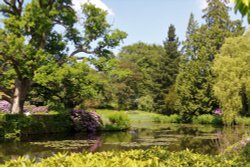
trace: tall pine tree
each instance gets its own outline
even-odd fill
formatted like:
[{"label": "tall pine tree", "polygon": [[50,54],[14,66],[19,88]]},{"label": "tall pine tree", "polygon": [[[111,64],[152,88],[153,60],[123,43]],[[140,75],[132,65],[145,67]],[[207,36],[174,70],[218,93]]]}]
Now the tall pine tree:
[{"label": "tall pine tree", "polygon": [[161,63],[159,67],[159,77],[156,82],[160,85],[160,89],[159,93],[156,97],[155,102],[156,106],[155,107],[158,112],[166,112],[167,108],[166,102],[166,96],[169,92],[169,91],[174,84],[179,70],[180,53],[178,50],[179,44],[179,40],[176,36],[176,32],[175,26],[171,24],[169,27],[168,31],[168,35],[166,39],[163,43],[165,51],[165,53],[161,58]]}]

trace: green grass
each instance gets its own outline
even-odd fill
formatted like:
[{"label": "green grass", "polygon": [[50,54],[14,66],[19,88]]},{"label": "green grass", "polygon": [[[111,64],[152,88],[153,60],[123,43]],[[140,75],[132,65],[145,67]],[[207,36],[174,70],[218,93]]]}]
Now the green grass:
[{"label": "green grass", "polygon": [[109,110],[96,110],[97,113],[102,117],[103,121],[107,121],[109,116],[113,114],[113,113],[117,113],[118,112],[123,113],[127,115],[128,115],[129,118],[132,124],[134,123],[147,122],[153,122],[154,120],[154,116],[161,115],[159,114],[146,112],[140,111],[125,111]]},{"label": "green grass", "polygon": [[[150,112],[146,112],[137,110],[129,111],[124,111],[106,110],[97,110],[96,112],[100,115],[104,123],[104,124],[109,122],[109,121],[108,117],[114,113],[120,112],[126,114],[130,120],[131,126],[133,128],[149,128],[161,126],[156,120],[156,118],[158,118],[162,120],[165,118],[168,118],[169,117],[161,114],[159,114]],[[159,121],[162,123],[162,126],[164,125],[163,123],[172,123],[177,121],[168,121],[164,120],[166,121]],[[170,117],[173,119],[174,117],[175,116]]]},{"label": "green grass", "polygon": [[235,120],[237,125],[250,125],[250,117],[236,117],[236,119]]}]

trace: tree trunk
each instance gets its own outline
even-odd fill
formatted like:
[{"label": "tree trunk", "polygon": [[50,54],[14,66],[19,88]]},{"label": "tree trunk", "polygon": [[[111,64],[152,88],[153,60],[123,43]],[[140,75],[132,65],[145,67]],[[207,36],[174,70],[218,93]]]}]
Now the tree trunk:
[{"label": "tree trunk", "polygon": [[15,85],[14,94],[12,99],[12,103],[11,112],[13,114],[18,114],[23,113],[23,109],[26,96],[28,92],[28,90],[30,86],[30,81],[28,79],[24,79],[22,80],[16,79],[15,81]]}]

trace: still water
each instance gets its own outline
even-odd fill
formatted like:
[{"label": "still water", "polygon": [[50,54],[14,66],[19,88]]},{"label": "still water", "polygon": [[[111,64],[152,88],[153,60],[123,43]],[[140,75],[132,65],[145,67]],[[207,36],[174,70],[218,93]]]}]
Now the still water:
[{"label": "still water", "polygon": [[135,126],[141,128],[132,128],[131,130],[124,132],[110,132],[94,134],[58,134],[34,136],[22,136],[21,141],[6,141],[2,140],[0,144],[0,162],[2,163],[6,160],[15,159],[19,156],[25,156],[30,158],[34,158],[39,161],[39,159],[50,156],[58,152],[76,152],[89,151],[94,152],[106,150],[125,150],[137,148],[146,148],[154,146],[163,146],[172,151],[177,151],[187,149],[187,148],[199,153],[208,154],[217,154],[223,151],[225,148],[241,139],[243,135],[250,135],[250,127],[219,127],[196,125],[165,124],[159,124],[155,123],[148,126],[147,124],[137,125]]}]

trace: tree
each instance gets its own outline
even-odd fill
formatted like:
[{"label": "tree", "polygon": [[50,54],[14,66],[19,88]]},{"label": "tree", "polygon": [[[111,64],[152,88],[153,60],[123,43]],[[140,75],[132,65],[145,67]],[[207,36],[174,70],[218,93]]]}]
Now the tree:
[{"label": "tree", "polygon": [[235,7],[235,12],[239,11],[243,16],[247,16],[248,18],[248,23],[250,23],[250,1],[248,0],[234,0],[235,4],[236,2]]},{"label": "tree", "polygon": [[59,107],[60,106],[66,108],[73,108],[78,105],[83,104],[86,99],[93,99],[98,98],[98,90],[99,92],[98,84],[100,84],[99,78],[97,73],[87,65],[86,61],[78,62],[72,60],[70,64],[64,64],[60,67],[56,64],[42,67],[36,71],[37,73],[33,79],[35,83],[32,87],[28,95],[31,101],[34,101],[35,98],[40,98],[40,102],[43,101],[44,103],[54,107],[55,105]]},{"label": "tree", "polygon": [[[119,30],[111,30],[111,26],[107,23],[106,18],[107,12],[101,10],[90,4],[85,4],[83,8],[83,12],[85,20],[83,25],[84,33],[80,33],[75,27],[77,23],[76,12],[71,8],[72,4],[70,0],[60,0],[52,1],[48,0],[40,1],[34,0],[25,2],[23,0],[5,1],[0,7],[3,16],[2,23],[4,26],[0,31],[0,60],[1,68],[0,73],[1,77],[0,82],[0,90],[5,93],[5,97],[12,105],[11,113],[22,113],[25,100],[30,90],[35,84],[39,84],[39,80],[44,83],[48,83],[51,78],[44,75],[44,78],[35,77],[41,73],[53,74],[55,70],[59,70],[66,64],[70,65],[73,57],[80,53],[90,54],[98,57],[109,56],[111,52],[109,49],[119,45],[120,41],[126,37],[126,33]],[[76,49],[71,53],[69,53],[69,42],[73,43]],[[93,49],[92,42],[99,41]],[[60,31],[59,25],[63,31]]]},{"label": "tree", "polygon": [[250,42],[249,38],[250,34],[248,31],[248,35],[237,37],[232,38],[228,38],[225,43],[222,47],[219,54],[217,54],[213,65],[213,71],[216,76],[216,81],[213,87],[215,96],[218,98],[220,106],[223,111],[223,120],[226,125],[230,125],[234,122],[237,115],[242,112],[245,105],[245,109],[248,110],[250,109],[250,77],[250,67],[248,62],[250,62],[250,56],[249,52],[250,48]]},{"label": "tree", "polygon": [[176,77],[179,71],[180,52],[178,50],[179,45],[179,41],[175,33],[175,29],[174,25],[170,24],[168,31],[168,34],[166,39],[163,43],[165,52],[165,54],[161,56],[160,61],[159,72],[159,76],[156,82],[160,85],[160,90],[155,100],[156,106],[155,108],[160,112],[166,112],[166,108],[167,108],[165,101],[166,96],[169,92],[170,87],[175,83]]},{"label": "tree", "polygon": [[190,16],[187,29],[186,36],[186,41],[184,41],[183,46],[183,55],[181,56],[180,67],[180,71],[177,77],[176,82],[175,90],[177,94],[177,100],[176,104],[178,109],[183,115],[183,120],[189,122],[192,115],[198,115],[200,111],[199,112],[199,108],[203,108],[205,106],[199,106],[199,100],[201,100],[196,98],[197,95],[199,97],[198,93],[203,93],[198,91],[197,86],[200,85],[201,80],[197,79],[199,78],[199,65],[197,62],[197,54],[198,48],[196,44],[196,40],[195,38],[198,33],[199,27],[197,22],[195,19],[193,14],[191,12]]},{"label": "tree", "polygon": [[[133,101],[144,103],[145,98],[149,101],[154,100],[155,103],[157,96],[160,92],[161,90],[160,86],[162,86],[156,81],[160,79],[159,78],[161,74],[159,71],[159,69],[161,58],[165,53],[164,54],[164,49],[162,46],[145,44],[145,43],[140,42],[129,46],[124,46],[119,54],[119,58],[121,62],[126,62],[132,66],[133,72],[133,76],[129,82],[126,81],[126,85],[127,85],[132,89],[134,93],[133,97]],[[146,107],[149,108],[153,108],[151,107]],[[154,107],[157,105],[153,105]],[[155,110],[155,108],[152,109]]]},{"label": "tree", "polygon": [[[189,35],[185,43],[184,52],[185,53],[184,60],[182,60],[182,68],[177,80],[178,80],[177,87],[176,85],[178,96],[179,96],[180,110],[187,115],[197,115],[207,113],[211,113],[214,108],[218,107],[217,101],[213,94],[212,88],[214,80],[213,75],[211,69],[211,65],[213,61],[215,56],[219,51],[220,47],[224,44],[225,38],[230,37],[239,36],[244,32],[244,28],[242,28],[240,21],[231,21],[228,14],[229,9],[226,4],[219,0],[208,0],[208,7],[203,10],[204,14],[203,18],[205,19],[206,23],[199,28],[198,29],[194,29],[193,34]],[[192,27],[196,27],[194,23]],[[192,22],[190,19],[190,23]]]},{"label": "tree", "polygon": [[183,46],[184,56],[182,56],[182,61],[185,62],[188,60],[192,60],[196,58],[194,57],[196,53],[195,53],[197,50],[197,48],[195,48],[195,44],[194,44],[195,42],[193,36],[197,31],[199,27],[198,23],[195,19],[193,13],[191,13],[189,19],[188,25],[186,33],[186,39],[183,43]]}]

